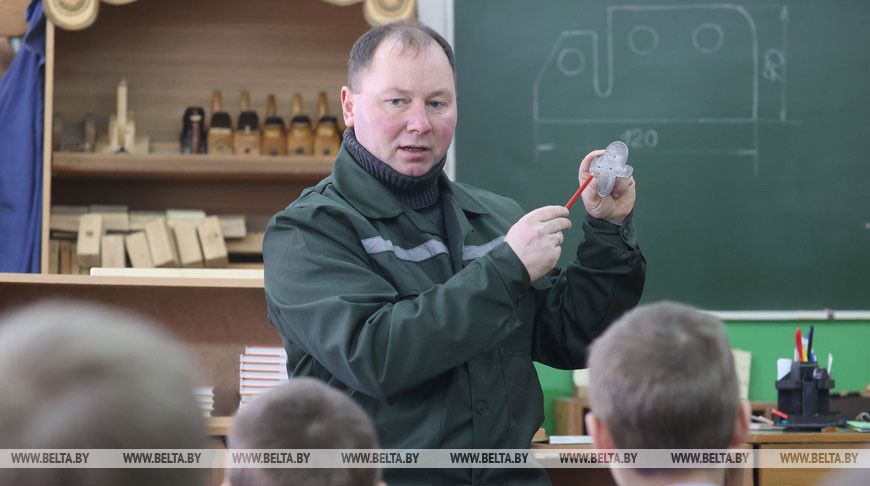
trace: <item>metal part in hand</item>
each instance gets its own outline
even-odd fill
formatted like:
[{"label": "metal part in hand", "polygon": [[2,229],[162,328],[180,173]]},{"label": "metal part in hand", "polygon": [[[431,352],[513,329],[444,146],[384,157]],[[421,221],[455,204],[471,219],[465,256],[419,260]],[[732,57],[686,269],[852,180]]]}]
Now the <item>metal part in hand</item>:
[{"label": "metal part in hand", "polygon": [[604,154],[594,159],[591,165],[591,172],[599,182],[597,193],[600,197],[609,196],[615,184],[617,177],[624,178],[628,178],[632,176],[633,170],[632,166],[626,165],[628,157],[628,147],[621,141],[615,141],[608,145]]}]

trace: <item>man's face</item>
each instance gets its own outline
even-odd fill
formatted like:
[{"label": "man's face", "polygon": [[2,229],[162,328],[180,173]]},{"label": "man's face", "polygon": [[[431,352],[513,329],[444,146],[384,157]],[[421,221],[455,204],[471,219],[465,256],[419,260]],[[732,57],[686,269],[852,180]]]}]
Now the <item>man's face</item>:
[{"label": "man's face", "polygon": [[370,65],[357,76],[355,93],[347,87],[342,87],[342,107],[345,124],[354,128],[357,141],[370,152],[398,172],[410,176],[423,175],[444,158],[454,134],[457,117],[455,82],[447,56],[434,41],[416,52],[412,49],[404,49],[391,39],[384,39],[376,50]]}]

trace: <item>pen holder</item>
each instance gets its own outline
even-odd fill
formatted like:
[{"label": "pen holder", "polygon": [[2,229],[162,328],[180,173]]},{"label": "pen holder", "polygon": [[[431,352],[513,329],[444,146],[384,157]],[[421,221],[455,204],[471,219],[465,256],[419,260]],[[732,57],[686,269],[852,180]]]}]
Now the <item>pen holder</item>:
[{"label": "pen holder", "polygon": [[836,425],[837,412],[830,412],[830,391],[836,384],[825,369],[820,369],[817,362],[793,362],[789,374],[774,383],[778,393],[778,409],[787,414],[788,418],[785,424],[786,430],[820,430],[826,427]]}]

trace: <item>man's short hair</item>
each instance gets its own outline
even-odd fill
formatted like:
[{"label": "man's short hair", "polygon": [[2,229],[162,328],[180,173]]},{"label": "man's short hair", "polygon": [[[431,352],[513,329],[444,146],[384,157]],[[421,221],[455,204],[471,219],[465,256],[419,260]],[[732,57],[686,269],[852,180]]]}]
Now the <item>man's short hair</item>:
[{"label": "man's short hair", "polygon": [[[205,449],[206,440],[202,413],[193,394],[192,367],[182,346],[154,323],[143,318],[106,307],[68,301],[56,301],[36,305],[11,313],[0,321],[0,449]],[[205,478],[204,469],[40,469],[0,469],[0,484],[85,486],[138,485],[201,485]]]},{"label": "man's short hair", "polygon": [[732,352],[722,322],[715,317],[684,305],[663,302],[636,308],[615,322],[593,345],[588,364],[590,371],[590,402],[592,411],[608,427],[616,447],[626,449],[683,448],[719,449],[728,447],[740,406],[738,384]]},{"label": "man's short hair", "polygon": [[455,60],[453,51],[448,41],[430,27],[416,22],[404,21],[398,21],[373,28],[361,36],[353,45],[348,62],[348,85],[354,92],[359,90],[359,80],[361,73],[369,67],[379,45],[386,39],[393,40],[404,49],[409,49],[416,53],[425,48],[429,48],[433,42],[439,46],[446,55],[455,78]]},{"label": "man's short hair", "polygon": [[[301,377],[292,379],[287,383],[257,398],[238,413],[228,437],[228,446],[232,449],[375,449],[379,448],[374,425],[363,409],[345,394],[314,379]],[[379,479],[379,469],[318,468],[305,469],[289,468],[239,468],[228,471],[231,486],[373,486]]]}]

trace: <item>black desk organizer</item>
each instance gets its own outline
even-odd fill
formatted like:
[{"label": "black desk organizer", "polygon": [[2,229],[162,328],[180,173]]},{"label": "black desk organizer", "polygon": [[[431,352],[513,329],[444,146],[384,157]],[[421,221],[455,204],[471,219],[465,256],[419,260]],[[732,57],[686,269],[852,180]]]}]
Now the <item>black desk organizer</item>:
[{"label": "black desk organizer", "polygon": [[[838,416],[838,412],[830,412],[830,391],[836,384],[825,369],[820,369],[817,362],[793,362],[790,373],[775,383],[778,394],[778,409],[788,415],[787,421],[783,424],[787,430],[800,431],[820,430],[825,427],[836,426]],[[783,420],[777,416],[777,423]]]}]

